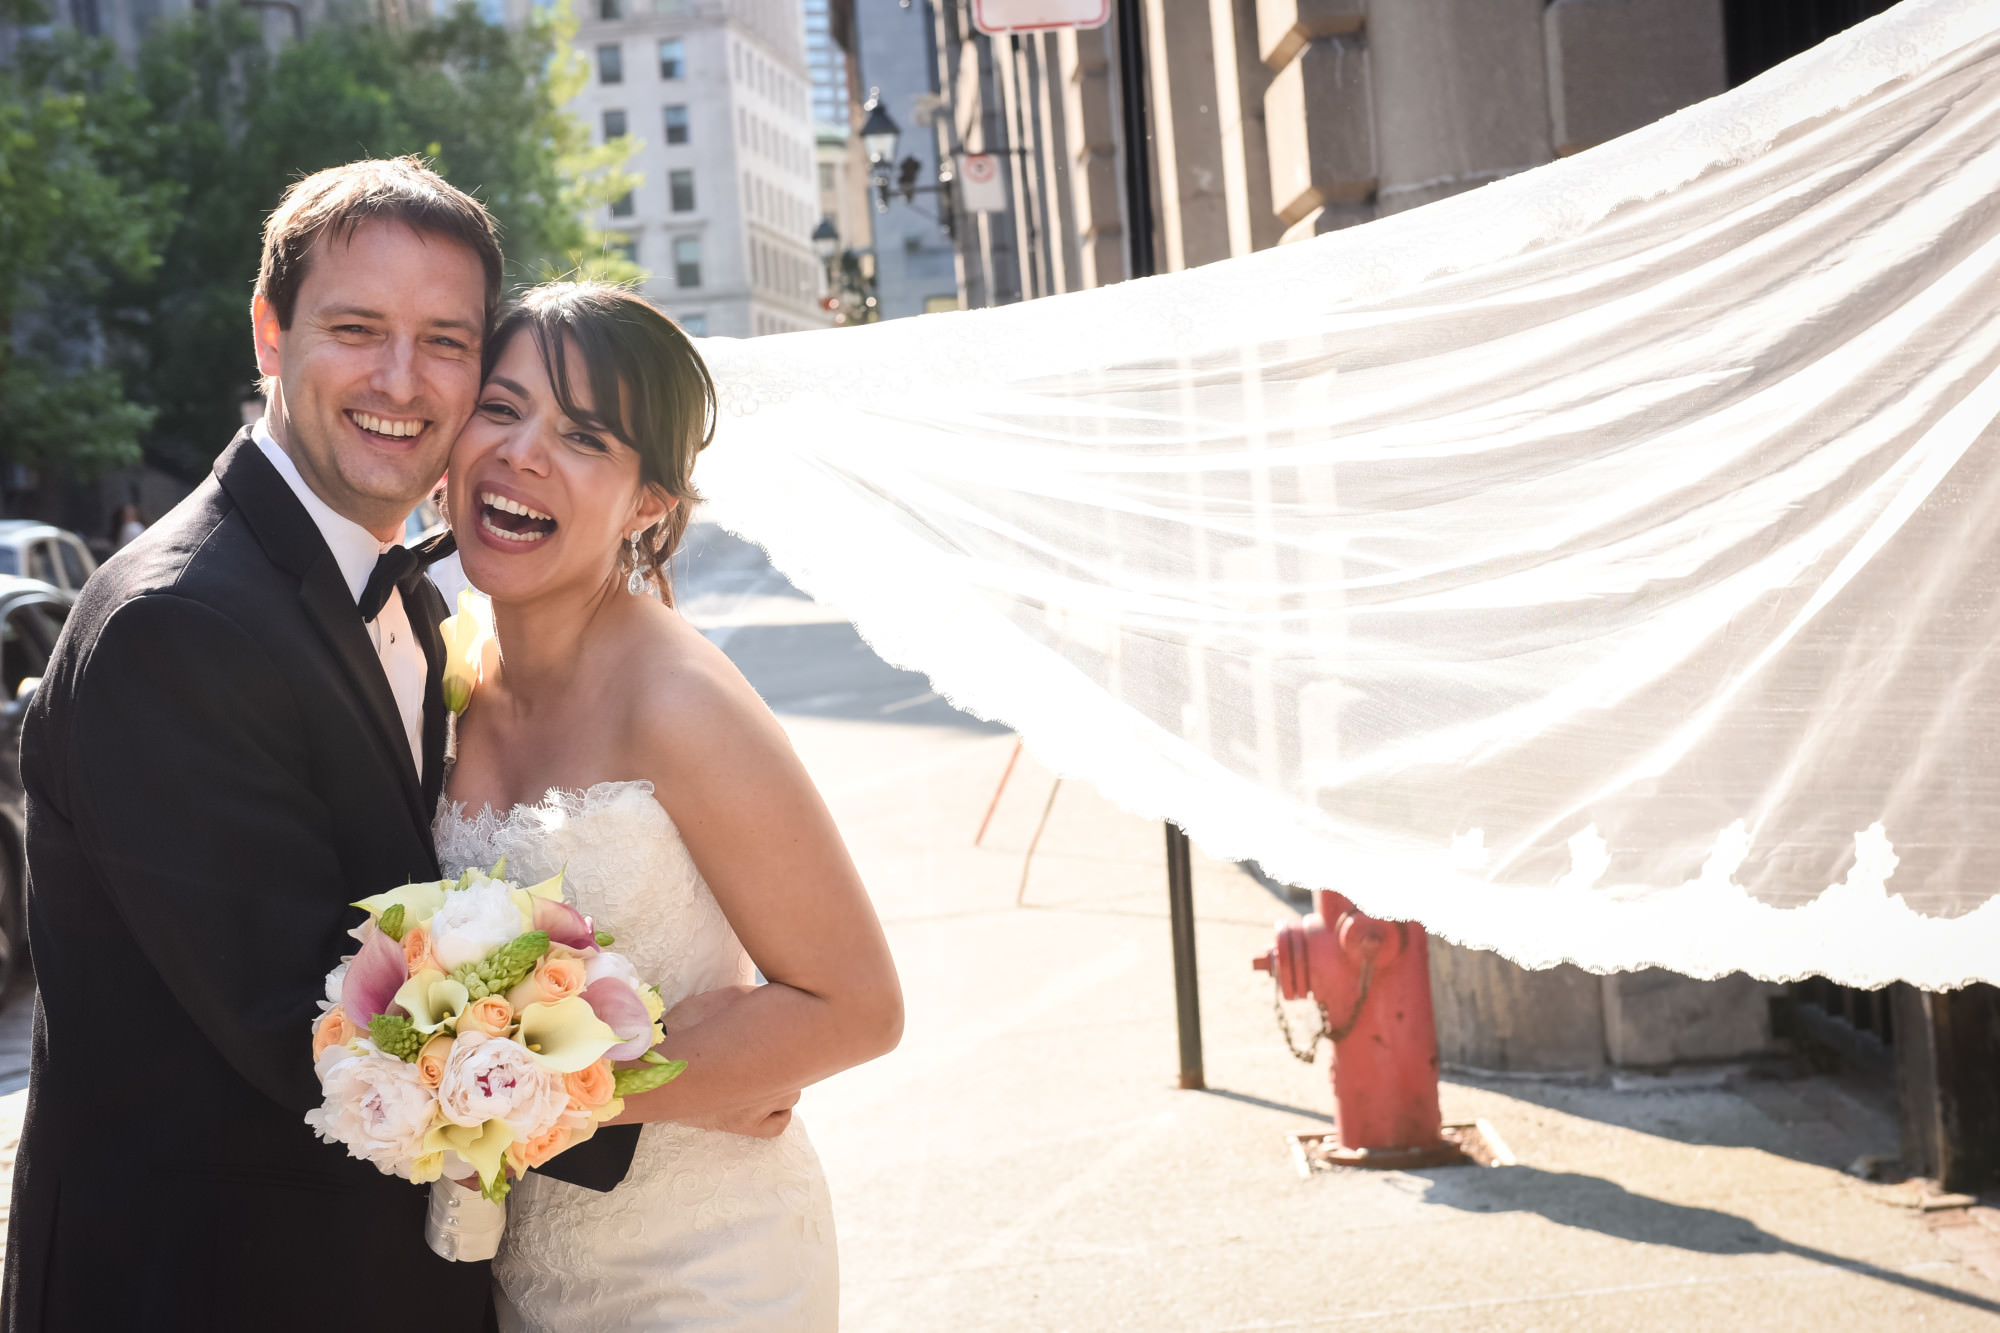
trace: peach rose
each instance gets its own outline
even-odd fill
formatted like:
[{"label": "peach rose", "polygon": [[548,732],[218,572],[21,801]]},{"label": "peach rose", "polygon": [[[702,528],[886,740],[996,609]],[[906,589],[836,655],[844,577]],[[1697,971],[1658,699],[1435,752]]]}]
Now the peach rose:
[{"label": "peach rose", "polygon": [[441,1083],[446,1062],[454,1039],[449,1035],[440,1033],[429,1039],[420,1051],[416,1063],[421,1082],[426,1087],[435,1089]]},{"label": "peach rose", "polygon": [[440,967],[431,951],[431,937],[429,929],[421,924],[408,927],[401,942],[409,975],[413,976],[424,970],[445,970]]},{"label": "peach rose", "polygon": [[611,1062],[606,1058],[580,1071],[563,1075],[563,1083],[573,1109],[592,1109],[607,1103],[614,1094],[614,1078]]},{"label": "peach rose", "polygon": [[532,1003],[553,1003],[580,993],[587,983],[587,966],[582,960],[572,957],[557,956],[552,953],[543,957],[530,975],[508,993],[507,998],[517,1011]]},{"label": "peach rose", "polygon": [[514,1008],[505,998],[498,996],[487,996],[468,1005],[456,1021],[457,1032],[477,1031],[493,1037],[506,1038],[514,1020]]},{"label": "peach rose", "polygon": [[515,1140],[505,1149],[508,1160],[517,1175],[538,1167],[569,1146],[571,1142],[571,1131],[557,1126],[523,1140]]},{"label": "peach rose", "polygon": [[312,1052],[315,1064],[326,1050],[336,1047],[344,1047],[354,1041],[367,1035],[366,1031],[353,1022],[342,1008],[336,1006],[322,1015],[313,1027]]}]

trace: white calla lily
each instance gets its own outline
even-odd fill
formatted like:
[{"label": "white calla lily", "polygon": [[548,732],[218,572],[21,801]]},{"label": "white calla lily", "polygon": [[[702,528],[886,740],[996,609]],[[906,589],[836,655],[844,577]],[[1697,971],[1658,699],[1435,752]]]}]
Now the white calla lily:
[{"label": "white calla lily", "polygon": [[504,1120],[492,1119],[475,1129],[440,1120],[428,1133],[423,1145],[425,1155],[453,1151],[476,1171],[484,1187],[490,1192],[503,1170],[505,1149],[514,1140],[514,1131]]},{"label": "white calla lily", "polygon": [[465,986],[441,971],[427,969],[408,979],[395,995],[394,1002],[407,1012],[414,1027],[428,1036],[454,1021],[471,999]]},{"label": "white calla lily", "polygon": [[577,1073],[598,1061],[622,1040],[596,1014],[589,1004],[578,995],[557,1001],[530,1003],[521,1010],[517,1039],[543,1066],[561,1073]]},{"label": "white calla lily", "polygon": [[392,906],[403,905],[405,927],[427,923],[445,901],[445,895],[456,882],[448,880],[410,884],[350,904],[368,911],[372,917],[378,918]]}]

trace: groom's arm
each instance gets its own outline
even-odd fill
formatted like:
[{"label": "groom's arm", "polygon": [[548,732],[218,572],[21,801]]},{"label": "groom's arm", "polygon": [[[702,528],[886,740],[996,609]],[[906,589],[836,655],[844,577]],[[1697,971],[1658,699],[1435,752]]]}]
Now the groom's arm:
[{"label": "groom's arm", "polygon": [[631,1166],[641,1126],[636,1125],[601,1126],[590,1139],[558,1154],[536,1169],[536,1173],[600,1192],[608,1192],[622,1182]]},{"label": "groom's arm", "polygon": [[230,619],[205,604],[170,594],[150,594],[120,606],[103,625],[70,693],[64,794],[79,840],[129,932],[194,1023],[243,1078],[275,1101],[302,1113],[321,1100],[311,1066],[309,1028],[326,970],[352,946],[344,931],[352,916],[329,812],[311,786],[304,727],[292,689],[261,646]]}]

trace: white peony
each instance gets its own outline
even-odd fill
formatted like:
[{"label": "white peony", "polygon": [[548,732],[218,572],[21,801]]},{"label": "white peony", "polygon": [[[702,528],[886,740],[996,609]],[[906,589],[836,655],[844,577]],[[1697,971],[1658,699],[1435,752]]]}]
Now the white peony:
[{"label": "white peony", "polygon": [[446,972],[465,963],[479,961],[525,932],[521,912],[504,882],[485,879],[466,889],[449,892],[430,922],[432,954]]},{"label": "white peony", "polygon": [[342,998],[345,979],[351,963],[351,959],[343,959],[327,976],[325,982],[325,993],[327,1001],[333,1005],[339,1004]]},{"label": "white peony", "polygon": [[344,1144],[352,1156],[373,1163],[382,1173],[408,1177],[435,1117],[435,1095],[422,1084],[416,1065],[382,1053],[363,1042],[360,1054],[349,1048],[331,1048],[322,1057],[317,1068],[324,1094],[323,1106],[306,1113],[305,1120],[324,1141]]},{"label": "white peony", "polygon": [[437,1092],[439,1111],[452,1123],[475,1128],[497,1118],[511,1126],[517,1141],[534,1137],[554,1127],[569,1104],[562,1075],[542,1066],[527,1050],[514,1041],[466,1031],[455,1038]]}]

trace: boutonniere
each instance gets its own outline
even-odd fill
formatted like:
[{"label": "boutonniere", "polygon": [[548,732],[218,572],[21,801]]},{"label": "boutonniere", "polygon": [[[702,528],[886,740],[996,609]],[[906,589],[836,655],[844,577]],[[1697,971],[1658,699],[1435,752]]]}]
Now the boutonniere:
[{"label": "boutonniere", "polygon": [[439,623],[445,651],[442,681],[443,700],[448,711],[446,750],[446,762],[455,761],[456,721],[467,708],[483,676],[487,651],[495,639],[489,619],[479,613],[485,609],[490,617],[490,605],[468,588],[459,591],[458,612]]}]

